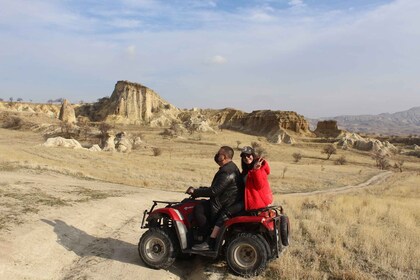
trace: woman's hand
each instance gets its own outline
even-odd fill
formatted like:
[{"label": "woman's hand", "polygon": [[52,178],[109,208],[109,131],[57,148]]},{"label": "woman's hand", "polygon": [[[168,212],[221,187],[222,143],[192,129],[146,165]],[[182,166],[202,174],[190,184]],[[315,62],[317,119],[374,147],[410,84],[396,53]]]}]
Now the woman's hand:
[{"label": "woman's hand", "polygon": [[253,168],[256,169],[260,169],[262,165],[262,163],[264,159],[263,158],[259,158],[257,162],[255,163]]}]

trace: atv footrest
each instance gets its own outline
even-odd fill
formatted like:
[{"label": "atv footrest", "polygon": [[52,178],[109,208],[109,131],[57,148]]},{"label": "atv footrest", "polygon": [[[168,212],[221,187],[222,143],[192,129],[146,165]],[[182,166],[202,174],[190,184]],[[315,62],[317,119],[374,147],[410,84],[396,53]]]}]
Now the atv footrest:
[{"label": "atv footrest", "polygon": [[207,250],[201,251],[203,250],[197,250],[187,249],[182,251],[183,253],[190,254],[200,255],[208,257],[216,258],[218,254],[218,252],[214,250]]}]

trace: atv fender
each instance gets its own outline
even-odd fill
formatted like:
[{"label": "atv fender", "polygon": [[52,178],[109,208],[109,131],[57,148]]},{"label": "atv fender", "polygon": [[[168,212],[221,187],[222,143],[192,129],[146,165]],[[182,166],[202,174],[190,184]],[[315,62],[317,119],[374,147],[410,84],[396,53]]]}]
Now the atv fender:
[{"label": "atv fender", "polygon": [[179,244],[181,249],[183,250],[187,248],[188,244],[187,239],[187,228],[184,222],[184,218],[180,212],[176,209],[170,208],[160,208],[162,209],[157,209],[150,213],[147,219],[148,223],[149,222],[155,219],[166,216],[167,217],[173,221],[173,225],[175,228],[178,239],[180,244]]},{"label": "atv fender", "polygon": [[268,218],[260,216],[238,216],[233,218],[232,218],[225,223],[225,225],[227,228],[235,224],[240,224],[245,223],[249,224],[250,223],[254,223],[263,225],[268,231],[273,231],[275,227],[275,225],[272,218]]}]

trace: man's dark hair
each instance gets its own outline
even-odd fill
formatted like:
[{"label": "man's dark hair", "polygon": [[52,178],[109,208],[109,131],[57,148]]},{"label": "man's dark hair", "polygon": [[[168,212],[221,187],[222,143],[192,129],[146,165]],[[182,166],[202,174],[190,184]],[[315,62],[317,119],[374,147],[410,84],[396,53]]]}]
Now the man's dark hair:
[{"label": "man's dark hair", "polygon": [[234,150],[231,147],[227,146],[223,146],[220,148],[223,152],[223,153],[227,158],[232,159],[233,159],[234,154]]}]

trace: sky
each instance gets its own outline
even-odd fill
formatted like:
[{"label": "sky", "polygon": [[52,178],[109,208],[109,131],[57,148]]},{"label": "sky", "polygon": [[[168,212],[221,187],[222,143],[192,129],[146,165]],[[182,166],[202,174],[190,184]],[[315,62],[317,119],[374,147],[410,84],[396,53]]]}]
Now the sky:
[{"label": "sky", "polygon": [[111,95],[117,81],[126,80],[142,84],[152,89],[168,102],[180,108],[235,108],[249,112],[262,109],[295,111],[309,118],[344,115],[373,114],[402,111],[420,105],[420,0],[355,0],[349,1],[327,0],[150,0],[0,0],[0,99],[21,98],[25,101],[44,102],[51,99],[66,98],[73,102],[93,102],[100,98]]}]

